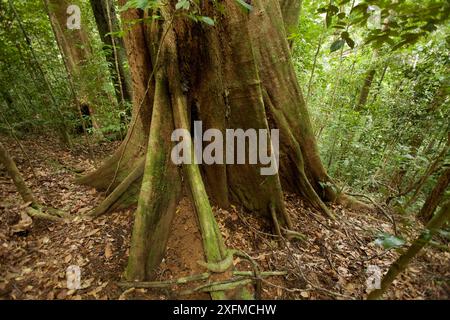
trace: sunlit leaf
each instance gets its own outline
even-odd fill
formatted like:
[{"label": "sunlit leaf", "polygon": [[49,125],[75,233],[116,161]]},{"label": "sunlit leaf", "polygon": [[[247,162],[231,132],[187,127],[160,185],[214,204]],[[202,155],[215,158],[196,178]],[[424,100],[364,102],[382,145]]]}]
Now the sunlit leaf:
[{"label": "sunlit leaf", "polygon": [[205,16],[201,16],[200,19],[203,22],[211,26],[214,26],[215,23],[214,20],[209,17]]},{"label": "sunlit leaf", "polygon": [[340,49],[344,46],[345,42],[345,40],[341,39],[334,41],[330,48],[330,52],[332,52],[336,51]]}]

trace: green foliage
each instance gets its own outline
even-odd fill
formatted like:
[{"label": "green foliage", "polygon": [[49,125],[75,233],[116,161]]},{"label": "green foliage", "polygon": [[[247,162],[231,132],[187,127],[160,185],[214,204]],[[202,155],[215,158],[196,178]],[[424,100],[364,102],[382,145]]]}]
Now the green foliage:
[{"label": "green foliage", "polygon": [[333,43],[330,48],[330,52],[333,52],[338,50],[342,48],[343,48],[344,44],[345,44],[345,40],[339,39],[334,42]]},{"label": "green foliage", "polygon": [[243,0],[236,0],[237,3],[243,8],[249,11],[250,11],[254,8],[252,6],[245,1]]}]

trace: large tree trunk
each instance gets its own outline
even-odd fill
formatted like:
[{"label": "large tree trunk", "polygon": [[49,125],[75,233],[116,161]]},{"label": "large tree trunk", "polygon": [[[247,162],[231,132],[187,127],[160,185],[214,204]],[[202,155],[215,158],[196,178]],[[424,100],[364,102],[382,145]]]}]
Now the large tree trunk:
[{"label": "large tree trunk", "polygon": [[107,93],[103,91],[102,84],[98,84],[100,93],[93,94],[89,87],[88,70],[92,55],[92,50],[88,31],[81,15],[82,20],[80,25],[80,29],[68,29],[67,24],[69,16],[67,12],[68,7],[72,5],[77,5],[81,8],[80,0],[44,0],[53,31],[58,45],[63,56],[64,63],[70,79],[69,80],[74,86],[76,97],[77,112],[85,114],[89,113],[94,127],[98,129],[98,125],[95,119],[94,113],[99,104],[97,97],[102,95],[107,96]]},{"label": "large tree trunk", "polygon": [[[135,280],[150,278],[163,256],[168,229],[178,200],[182,174],[192,195],[202,233],[206,260],[216,264],[228,256],[212,213],[209,199],[220,207],[226,207],[231,203],[239,204],[253,213],[272,218],[287,230],[291,224],[284,207],[283,190],[297,192],[313,207],[331,216],[324,202],[336,199],[332,183],[320,159],[308,112],[294,71],[279,0],[257,0],[252,2],[253,10],[246,12],[233,0],[222,1],[225,9],[223,15],[215,10],[212,2],[201,1],[202,16],[215,17],[215,26],[197,23],[179,14],[174,15],[174,0],[159,13],[164,18],[149,25],[135,24],[125,33],[125,44],[133,80],[134,105],[132,123],[124,142],[112,157],[98,170],[82,178],[80,182],[107,191],[108,197],[94,214],[98,214],[135,202],[140,191],[126,277]],[[280,129],[280,167],[277,174],[266,176],[260,174],[261,165],[214,164],[210,165],[183,165],[183,170],[178,170],[170,159],[171,147],[170,135],[174,128],[188,128],[194,120],[202,121],[204,131],[211,128],[219,129],[225,135],[225,129]],[[140,19],[156,14],[130,9],[122,13],[122,20]]]},{"label": "large tree trunk", "polygon": [[108,62],[112,81],[114,83],[117,100],[123,104],[125,101],[131,103],[132,97],[132,86],[129,74],[125,68],[126,56],[125,48],[121,37],[117,37],[110,34],[111,33],[120,31],[120,27],[119,23],[112,0],[90,0],[97,26],[101,39],[105,46],[106,58]]}]

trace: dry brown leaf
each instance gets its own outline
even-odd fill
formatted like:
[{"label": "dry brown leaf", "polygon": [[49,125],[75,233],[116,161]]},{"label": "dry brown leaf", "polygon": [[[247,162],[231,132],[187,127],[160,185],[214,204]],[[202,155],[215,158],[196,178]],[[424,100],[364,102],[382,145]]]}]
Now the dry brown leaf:
[{"label": "dry brown leaf", "polygon": [[33,222],[33,220],[26,213],[22,211],[20,214],[20,221],[15,225],[11,227],[12,234],[25,231],[29,230]]},{"label": "dry brown leaf", "polygon": [[106,259],[107,259],[111,258],[112,254],[112,247],[110,243],[108,242],[105,248],[104,254]]}]

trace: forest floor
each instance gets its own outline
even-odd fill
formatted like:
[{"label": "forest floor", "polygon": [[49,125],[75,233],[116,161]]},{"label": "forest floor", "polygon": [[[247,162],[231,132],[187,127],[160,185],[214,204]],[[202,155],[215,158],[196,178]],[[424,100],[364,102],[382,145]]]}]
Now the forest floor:
[{"label": "forest floor", "polygon": [[[179,295],[187,286],[164,289],[122,289],[118,285],[126,265],[133,218],[133,208],[108,214],[93,220],[77,218],[70,222],[58,223],[36,220],[30,225],[18,225],[24,206],[5,170],[0,165],[0,299],[209,299],[207,294]],[[397,250],[386,250],[374,241],[380,232],[393,233],[393,225],[386,216],[376,210],[369,212],[351,211],[338,206],[332,207],[338,219],[330,221],[311,211],[294,195],[286,195],[287,209],[293,220],[296,230],[306,235],[306,241],[279,242],[272,236],[269,221],[249,215],[239,208],[233,207],[228,210],[214,209],[227,247],[245,250],[260,266],[263,271],[286,271],[288,275],[268,278],[262,282],[262,299],[362,299],[366,297],[367,269],[369,265],[379,266],[383,274],[399,254]],[[102,200],[103,195],[91,188],[74,184],[73,180],[83,167],[87,171],[93,169],[86,147],[79,143],[72,151],[64,150],[53,138],[43,137],[21,141],[30,159],[24,156],[15,140],[5,137],[0,137],[11,153],[28,184],[42,203],[65,211],[75,216],[88,212]],[[427,246],[396,281],[384,297],[391,299],[450,299],[450,252]],[[158,271],[157,281],[205,272],[196,262],[203,259],[201,239],[193,209],[186,195],[179,205],[174,221],[166,255]],[[411,216],[394,216],[398,230],[403,238],[410,240],[418,235],[420,224]],[[68,290],[66,286],[66,268],[71,265],[78,265],[82,271],[82,290]],[[118,142],[103,142],[95,144],[95,156],[99,161],[108,155],[118,146]],[[236,269],[250,270],[248,263],[235,258]],[[36,178],[30,169],[29,160],[34,169]]]}]

